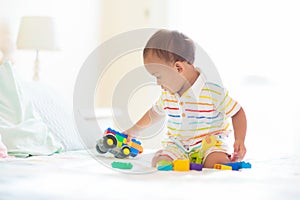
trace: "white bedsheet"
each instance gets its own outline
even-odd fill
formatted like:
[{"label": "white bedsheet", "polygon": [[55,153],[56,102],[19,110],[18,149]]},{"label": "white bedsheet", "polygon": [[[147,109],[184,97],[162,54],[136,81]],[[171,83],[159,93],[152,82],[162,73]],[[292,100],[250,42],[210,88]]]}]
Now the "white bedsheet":
[{"label": "white bedsheet", "polygon": [[[133,160],[130,160],[134,166],[133,171],[138,172],[145,170],[149,173],[135,175],[119,172],[106,167],[94,158],[86,151],[74,151],[48,156],[42,156],[26,158],[13,158],[0,160],[0,200],[13,199],[110,199],[213,199],[252,199],[250,200],[259,199],[300,199],[300,155],[278,155],[274,158],[258,160],[249,160],[252,165],[252,169],[245,169],[241,171],[225,171],[209,169],[205,169],[201,172],[194,171],[186,172],[158,172],[150,167],[151,154],[145,153]],[[101,158],[108,164],[116,159],[108,158]]]}]

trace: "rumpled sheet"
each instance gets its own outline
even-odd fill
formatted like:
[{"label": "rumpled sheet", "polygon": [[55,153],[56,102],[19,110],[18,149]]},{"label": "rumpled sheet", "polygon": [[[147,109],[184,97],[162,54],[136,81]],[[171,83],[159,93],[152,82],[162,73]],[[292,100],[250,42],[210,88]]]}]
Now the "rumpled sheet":
[{"label": "rumpled sheet", "polygon": [[40,116],[35,111],[30,100],[23,92],[22,87],[9,62],[6,62],[0,66],[0,133],[2,136],[2,141],[7,148],[8,154],[20,157],[26,157],[32,155],[49,155],[60,152],[62,151],[62,147],[59,143],[55,142],[47,126],[43,122]]},{"label": "rumpled sheet", "polygon": [[7,158],[8,157],[7,150],[6,146],[4,145],[2,141],[1,134],[0,135],[0,158]]}]

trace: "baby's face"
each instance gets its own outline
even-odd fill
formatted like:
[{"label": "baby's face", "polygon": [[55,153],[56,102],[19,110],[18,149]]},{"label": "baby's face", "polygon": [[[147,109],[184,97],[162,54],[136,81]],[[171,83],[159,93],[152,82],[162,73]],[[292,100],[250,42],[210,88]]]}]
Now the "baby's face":
[{"label": "baby's face", "polygon": [[147,71],[156,78],[157,84],[161,86],[161,88],[170,92],[171,93],[176,93],[181,90],[185,82],[185,80],[183,76],[177,70],[174,64],[165,61],[156,56],[152,55],[147,55],[144,59],[144,64]]}]

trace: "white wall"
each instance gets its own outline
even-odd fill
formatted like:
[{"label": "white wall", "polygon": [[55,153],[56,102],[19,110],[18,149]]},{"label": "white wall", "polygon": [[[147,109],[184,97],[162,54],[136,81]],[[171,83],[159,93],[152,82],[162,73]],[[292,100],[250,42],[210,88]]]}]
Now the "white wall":
[{"label": "white wall", "polygon": [[[27,15],[50,16],[55,19],[57,26],[61,50],[56,52],[44,51],[40,51],[40,70],[41,82],[48,84],[66,95],[68,100],[72,101],[73,87],[78,71],[90,52],[100,44],[100,21],[101,1],[95,0],[83,1],[85,0],[46,0],[42,1],[36,0],[0,0],[0,21],[7,23],[14,43],[16,43],[18,30],[21,17]],[[27,80],[31,80],[33,73],[33,67],[35,56],[35,51],[15,50],[14,59],[15,66],[23,79]]]},{"label": "white wall", "polygon": [[101,30],[101,35],[102,41],[108,39],[114,35],[139,28],[152,27],[166,27],[168,24],[168,1],[154,0],[147,0],[143,1],[139,0],[126,0],[128,1],[120,0],[104,0],[102,2],[101,19],[102,23]]},{"label": "white wall", "polygon": [[[300,41],[299,37],[300,32],[299,21],[299,6],[298,1],[292,0],[285,1],[281,0],[272,1],[270,0],[256,0],[249,2],[235,0],[223,1],[215,0],[209,1],[189,0],[185,1],[181,0],[176,0],[176,6],[173,12],[173,19],[171,27],[182,31],[191,37],[206,50],[215,62],[223,76],[231,76],[232,71],[243,74],[250,74],[263,76],[267,78],[278,79],[284,71],[290,70],[294,71],[299,65],[299,60],[295,59],[299,54],[299,50]],[[290,73],[289,77],[297,77],[295,73]]]},{"label": "white wall", "polygon": [[[127,1],[121,0],[112,0],[108,1],[103,1],[101,13],[101,40],[104,41],[118,34],[140,28],[158,27],[167,27],[168,23],[168,1],[153,0],[149,1],[131,0]],[[133,52],[122,56],[111,64],[108,71],[99,79],[98,89],[96,93],[96,107],[112,107],[112,97],[114,90],[120,79],[130,71],[143,65],[142,52],[138,52]],[[132,121],[138,120],[153,103],[159,94],[159,90],[154,87],[144,87],[135,93],[129,101],[128,108]],[[105,98],[100,98],[100,94],[105,94]]]}]

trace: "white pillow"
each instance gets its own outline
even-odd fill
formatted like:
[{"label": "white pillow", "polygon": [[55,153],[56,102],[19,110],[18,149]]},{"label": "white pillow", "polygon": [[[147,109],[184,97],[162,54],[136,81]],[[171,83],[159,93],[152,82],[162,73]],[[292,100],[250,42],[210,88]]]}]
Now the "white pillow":
[{"label": "white pillow", "polygon": [[9,154],[17,156],[26,157],[32,155],[50,155],[59,152],[62,150],[62,145],[53,139],[52,135],[47,126],[36,112],[26,92],[24,93],[22,85],[14,72],[9,62],[6,62],[2,65],[0,65],[0,133],[2,136],[2,141],[6,146]]},{"label": "white pillow", "polygon": [[37,82],[28,82],[24,84],[24,88],[25,92],[29,94],[32,102],[36,110],[39,114],[44,122],[48,127],[57,141],[61,143],[66,151],[73,150],[78,150],[83,149],[83,145],[81,144],[81,140],[79,135],[76,130],[71,104],[68,104],[63,96],[59,93],[50,87],[44,84]]}]

